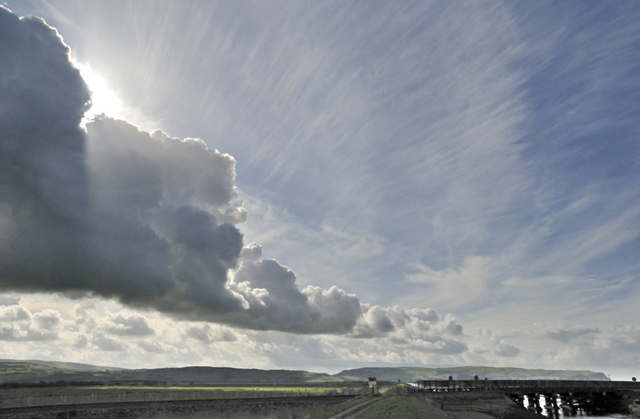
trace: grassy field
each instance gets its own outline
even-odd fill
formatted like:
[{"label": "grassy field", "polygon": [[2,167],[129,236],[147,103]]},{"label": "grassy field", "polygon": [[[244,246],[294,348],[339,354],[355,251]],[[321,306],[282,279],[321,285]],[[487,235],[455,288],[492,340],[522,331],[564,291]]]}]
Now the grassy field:
[{"label": "grassy field", "polygon": [[328,419],[342,414],[348,416],[356,414],[359,419],[404,419],[408,418],[427,419],[443,419],[444,415],[430,404],[423,398],[398,395],[393,391],[388,391],[385,396],[375,397],[365,397],[358,399],[349,401],[329,408],[322,412],[313,415],[310,419]]},{"label": "grassy field", "polygon": [[327,419],[346,411],[350,409],[354,409],[369,402],[373,398],[369,397],[362,398],[348,401],[335,406],[328,407],[323,411],[319,413],[313,415],[310,419]]},{"label": "grassy field", "polygon": [[[258,418],[263,419],[303,418],[316,419],[328,419],[343,413],[342,419],[356,414],[359,419],[405,419],[409,418],[426,419],[445,419],[444,414],[431,406],[423,399],[413,397],[388,395],[380,397],[365,397],[323,409],[315,414],[302,410],[285,410],[264,414]],[[152,416],[148,419],[206,419],[212,417],[206,413],[202,412],[191,414],[161,414]],[[224,419],[256,419],[255,414],[243,412],[230,412],[224,415]]]},{"label": "grassy field", "polygon": [[386,397],[358,416],[359,419],[378,419],[382,418],[389,419],[404,419],[408,418],[423,419],[440,419],[445,418],[443,414],[427,403],[424,399],[416,397],[400,396],[395,397]]},{"label": "grassy field", "polygon": [[172,387],[140,386],[75,386],[10,388],[2,389],[0,407],[5,408],[92,403],[136,402],[180,400],[223,399],[236,398],[281,397],[292,397],[310,395],[341,394],[343,387],[295,386],[280,387],[271,385],[267,386],[207,387]]}]

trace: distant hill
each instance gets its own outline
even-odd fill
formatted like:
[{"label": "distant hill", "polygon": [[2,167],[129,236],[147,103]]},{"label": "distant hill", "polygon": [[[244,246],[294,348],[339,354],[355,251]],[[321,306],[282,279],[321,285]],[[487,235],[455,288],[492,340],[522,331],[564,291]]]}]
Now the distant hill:
[{"label": "distant hill", "polygon": [[57,361],[28,360],[19,361],[8,359],[0,359],[0,363],[14,363],[14,367],[15,366],[21,363],[25,364],[32,364],[46,367],[63,369],[68,370],[91,371],[118,370],[124,370],[124,368],[109,367],[92,365],[88,364]]},{"label": "distant hill", "polygon": [[213,367],[185,367],[183,368],[169,368],[120,371],[110,375],[116,380],[141,381],[180,382],[239,383],[301,383],[324,382],[340,382],[344,380],[328,374],[289,370],[272,370],[244,369]]},{"label": "distant hill", "polygon": [[574,380],[610,380],[604,373],[582,370],[552,370],[492,367],[468,367],[436,368],[404,367],[372,368],[364,368],[345,370],[335,375],[346,380],[364,380],[374,376],[380,381],[393,381],[414,382],[418,380],[447,380],[450,376],[457,380],[472,380],[476,375],[481,379],[551,379]]},{"label": "distant hill", "polygon": [[228,384],[319,383],[337,383],[351,381],[365,381],[373,375],[380,381],[397,381],[412,382],[423,379],[448,379],[449,375],[456,379],[472,379],[476,374],[481,379],[554,379],[577,380],[609,380],[604,374],[588,371],[538,370],[514,368],[472,367],[438,368],[424,368],[412,367],[362,368],[343,371],[336,375],[292,370],[276,370],[242,369],[219,367],[197,367],[142,369],[126,369],[75,363],[30,360],[26,361],[10,360],[0,360],[0,383],[101,382],[105,383],[126,382],[147,382],[181,384],[192,384],[205,383]]},{"label": "distant hill", "polygon": [[36,383],[43,382],[48,383],[61,381],[66,382],[148,382],[171,383],[254,383],[258,384],[289,383],[342,382],[342,378],[327,374],[302,371],[282,370],[241,369],[217,367],[198,367],[143,369],[126,369],[107,367],[100,367],[84,364],[41,361],[30,361],[0,360],[0,383]]}]

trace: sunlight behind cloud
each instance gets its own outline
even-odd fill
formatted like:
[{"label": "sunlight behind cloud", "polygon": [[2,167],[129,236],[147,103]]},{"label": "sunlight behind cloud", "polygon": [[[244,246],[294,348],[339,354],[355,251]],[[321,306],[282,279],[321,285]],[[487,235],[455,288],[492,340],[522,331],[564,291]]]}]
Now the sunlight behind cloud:
[{"label": "sunlight behind cloud", "polygon": [[640,183],[639,103],[640,83],[638,61],[640,2],[595,2],[559,4],[413,1],[397,3],[288,3],[286,8],[246,2],[141,0],[118,5],[106,0],[5,0],[18,14],[0,5],[0,341],[7,357],[65,360],[128,367],[203,365],[331,370],[374,365],[484,365],[554,369],[596,369],[631,377],[640,363],[640,327],[635,324],[640,296]]},{"label": "sunlight behind cloud", "polygon": [[143,114],[137,109],[130,106],[123,101],[119,95],[118,90],[113,88],[104,78],[92,69],[90,65],[81,63],[72,57],[71,62],[80,72],[91,93],[91,107],[85,114],[81,124],[83,127],[97,116],[104,115],[116,119],[125,120],[134,124],[144,130],[152,131],[160,126],[160,122]]},{"label": "sunlight behind cloud", "polygon": [[125,113],[125,108],[115,91],[111,89],[104,78],[94,72],[90,66],[82,64],[76,60],[72,60],[73,65],[80,71],[81,75],[91,91],[91,96],[92,106],[85,114],[83,121],[83,125],[98,115],[103,114],[118,119],[127,119]]}]

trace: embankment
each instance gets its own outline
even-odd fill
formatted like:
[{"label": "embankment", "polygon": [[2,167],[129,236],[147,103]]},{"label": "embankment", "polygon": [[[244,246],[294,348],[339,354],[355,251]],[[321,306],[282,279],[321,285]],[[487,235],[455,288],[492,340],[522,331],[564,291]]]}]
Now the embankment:
[{"label": "embankment", "polygon": [[430,404],[444,413],[447,418],[460,419],[487,419],[491,418],[508,419],[538,419],[542,416],[540,416],[528,411],[514,402],[504,394],[499,392],[461,392],[439,393],[429,393],[424,396]]}]

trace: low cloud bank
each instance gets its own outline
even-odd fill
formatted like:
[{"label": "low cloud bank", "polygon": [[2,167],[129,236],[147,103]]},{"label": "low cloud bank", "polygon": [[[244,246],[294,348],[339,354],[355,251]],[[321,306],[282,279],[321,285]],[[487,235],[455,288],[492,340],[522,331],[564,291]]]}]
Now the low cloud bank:
[{"label": "low cloud bank", "polygon": [[[19,297],[0,299],[0,342],[6,342],[6,357],[15,358],[72,360],[103,365],[134,367],[201,365],[224,365],[237,367],[288,368],[328,371],[371,365],[403,365],[466,364],[475,363],[500,365],[502,360],[513,361],[500,353],[500,338],[485,330],[465,335],[452,316],[440,316],[431,310],[409,310],[362,305],[363,314],[354,329],[346,334],[295,334],[270,330],[253,330],[204,321],[183,321],[169,317],[158,311],[141,312],[102,298],[86,298],[78,300],[36,294]],[[47,301],[47,309],[41,310],[43,301]]]}]

